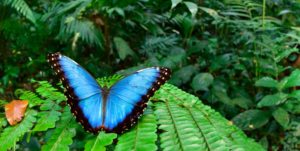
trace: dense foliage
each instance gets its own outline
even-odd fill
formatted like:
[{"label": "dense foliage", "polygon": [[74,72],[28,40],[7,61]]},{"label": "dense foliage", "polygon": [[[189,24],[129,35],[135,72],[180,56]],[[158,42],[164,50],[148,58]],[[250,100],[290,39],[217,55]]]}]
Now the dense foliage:
[{"label": "dense foliage", "polygon": [[[66,100],[62,93],[57,90],[62,87],[55,88],[47,82],[41,80],[37,89],[33,92],[21,89],[16,92],[22,99],[29,100],[29,107],[22,122],[15,126],[8,126],[4,116],[0,118],[2,127],[6,127],[0,129],[1,134],[0,137],[0,150],[5,151],[12,148],[16,149],[43,150],[64,150],[77,149],[92,150],[96,151],[101,150],[116,150],[120,151],[129,150],[135,150],[154,151],[160,148],[164,150],[238,150],[244,149],[249,150],[253,149],[258,150],[264,150],[261,146],[250,139],[239,129],[230,122],[225,119],[218,113],[209,107],[202,104],[198,98],[185,92],[170,84],[165,84],[155,95],[150,103],[144,115],[132,129],[117,137],[117,134],[100,132],[97,136],[87,132],[76,122],[71,113],[69,106],[66,106]],[[103,78],[98,81],[103,85],[108,82],[115,82],[121,76],[115,76],[109,79]],[[25,134],[27,135],[24,140],[21,139]]]},{"label": "dense foliage", "polygon": [[[48,52],[60,51],[74,59],[80,63],[97,77],[109,75],[117,71],[121,73],[127,73],[138,68],[156,65],[170,67],[174,71],[170,83],[182,88],[188,92],[197,95],[204,103],[209,105],[246,132],[250,136],[260,142],[266,149],[281,150],[300,150],[300,136],[299,132],[300,124],[300,92],[297,87],[300,83],[300,73],[297,69],[300,65],[298,57],[298,45],[300,38],[300,15],[300,2],[296,0],[285,1],[281,0],[224,0],[218,1],[188,0],[130,0],[126,1],[84,0],[31,1],[21,0],[4,0],[0,5],[0,87],[1,99],[8,100],[19,97],[13,94],[16,87],[20,87],[33,90],[33,86],[29,81],[35,79],[54,81],[45,57]],[[52,115],[48,119],[52,125],[48,128],[53,128],[57,120],[69,120],[68,115],[61,114],[62,107],[53,103],[54,108],[44,107],[40,109],[37,122],[43,123],[43,118],[47,118],[48,112]],[[15,128],[19,131],[15,136],[21,136],[32,127],[31,123],[36,120],[36,111],[27,112],[27,124]],[[69,138],[76,136],[73,128],[64,129],[63,123],[57,125],[55,130],[68,131]],[[31,106],[41,105],[42,99],[37,97],[28,91],[35,101]],[[64,97],[58,93],[53,101],[63,101]],[[46,131],[45,127],[41,126],[33,129],[37,131]],[[47,98],[46,90],[36,90]],[[73,144],[68,138],[64,144]],[[109,140],[97,143],[111,144]],[[146,120],[151,120],[152,116],[145,116]],[[112,135],[107,137],[111,139],[117,137]],[[49,138],[50,143],[55,138]],[[161,113],[155,112],[156,117]],[[204,117],[197,117],[198,121]]]}]

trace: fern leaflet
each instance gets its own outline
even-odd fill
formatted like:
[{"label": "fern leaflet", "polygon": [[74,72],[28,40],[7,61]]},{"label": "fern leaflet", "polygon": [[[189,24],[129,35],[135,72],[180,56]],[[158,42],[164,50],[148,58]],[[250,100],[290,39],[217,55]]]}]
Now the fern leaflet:
[{"label": "fern leaflet", "polygon": [[37,112],[33,110],[30,110],[26,112],[25,117],[22,121],[22,122],[15,126],[11,126],[5,129],[4,130],[1,135],[0,138],[0,151],[4,151],[8,150],[14,146],[26,132],[30,131],[30,130],[33,126],[33,124],[36,120],[35,116],[37,115]]},{"label": "fern leaflet", "polygon": [[152,113],[150,114],[143,115],[143,117],[139,120],[137,125],[130,131],[124,134],[118,139],[118,143],[115,150],[118,151],[128,150],[137,151],[141,150],[146,151],[156,151],[157,149],[155,142],[157,140],[156,129],[156,121],[155,117]]},{"label": "fern leaflet", "polygon": [[25,90],[21,90],[21,94],[19,98],[22,100],[28,100],[29,102],[29,106],[30,108],[38,105],[42,104],[44,101],[40,98],[34,93],[30,91]]},{"label": "fern leaflet", "polygon": [[64,112],[60,121],[59,122],[58,126],[57,126],[52,135],[48,141],[42,148],[42,150],[53,151],[58,151],[56,150],[63,151],[68,151],[69,149],[69,145],[71,145],[73,141],[72,139],[75,135],[76,133],[75,128],[71,127],[73,126],[73,118],[71,112],[70,114],[70,109],[69,107],[65,107]]},{"label": "fern leaflet", "polygon": [[[56,121],[58,121],[61,114],[59,111],[55,110],[55,109],[54,105],[53,108],[49,111],[44,111],[39,113],[40,118],[38,119],[37,123],[34,128],[33,131],[45,131],[50,128],[54,128],[55,126]],[[56,108],[60,109],[59,105],[57,108],[56,106]]]},{"label": "fern leaflet", "polygon": [[36,22],[36,20],[33,12],[24,0],[4,0],[4,5],[7,5],[15,9],[15,10],[23,15],[33,23],[35,24]]},{"label": "fern leaflet", "polygon": [[185,92],[170,84],[166,84],[154,95],[154,100],[161,100],[154,102],[155,108],[155,113],[158,117],[159,129],[163,130],[163,134],[160,134],[161,147],[165,150],[250,150],[249,145],[252,149],[259,150],[264,150],[261,146],[255,143],[252,139],[248,139],[244,133],[225,119],[218,113],[213,110],[209,107],[202,104],[198,98]]},{"label": "fern leaflet", "polygon": [[117,137],[117,134],[113,133],[108,133],[100,132],[97,137],[93,139],[88,141],[85,145],[85,151],[104,151],[106,150],[105,146],[112,144],[113,140]]},{"label": "fern leaflet", "polygon": [[47,98],[47,102],[49,100],[53,101],[57,101],[58,103],[62,101],[66,100],[65,96],[55,88],[50,84],[46,81],[39,81],[40,86],[36,89],[36,92],[40,95],[45,98]]}]

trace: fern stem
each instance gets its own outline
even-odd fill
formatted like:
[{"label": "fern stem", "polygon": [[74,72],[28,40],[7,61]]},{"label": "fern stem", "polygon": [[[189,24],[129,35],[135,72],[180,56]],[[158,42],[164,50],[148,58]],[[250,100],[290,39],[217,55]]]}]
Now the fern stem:
[{"label": "fern stem", "polygon": [[195,123],[201,134],[202,135],[206,145],[209,151],[212,150],[205,135],[204,136],[204,132],[203,132],[201,127],[196,120],[195,116],[191,110],[191,108],[187,108],[186,106],[186,108],[190,114],[192,118],[194,123]]},{"label": "fern stem", "polygon": [[137,122],[137,126],[135,134],[135,138],[134,147],[133,151],[134,151],[138,150],[136,148],[138,140],[137,137],[138,139],[138,134],[139,124]]},{"label": "fern stem", "polygon": [[[59,140],[55,142],[52,147],[51,150],[52,151],[52,150],[55,151],[55,150],[52,149],[57,149],[58,147],[57,146],[61,145],[59,143],[62,141],[59,141],[65,139],[61,136],[65,136],[65,133],[69,131],[66,131],[66,129],[70,127],[67,127],[70,125],[66,124],[65,124],[63,129],[62,132],[57,140]],[[72,117],[66,122],[69,123],[73,120],[73,117]]]},{"label": "fern stem", "polygon": [[173,126],[175,130],[176,134],[176,136],[177,136],[179,141],[179,145],[182,151],[183,149],[184,151],[183,147],[182,143],[183,145],[183,143],[180,137],[178,127],[177,129],[176,122],[175,121],[169,105],[167,99],[165,102],[167,109],[168,112],[171,118],[172,122],[173,124],[174,122]]},{"label": "fern stem", "polygon": [[263,0],[263,8],[262,21],[262,27],[264,31],[265,29],[265,22],[266,8],[266,0]]}]

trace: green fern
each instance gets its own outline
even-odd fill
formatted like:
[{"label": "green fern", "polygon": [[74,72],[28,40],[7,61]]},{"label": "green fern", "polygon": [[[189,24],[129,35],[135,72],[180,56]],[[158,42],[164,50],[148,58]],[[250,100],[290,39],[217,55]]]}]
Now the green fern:
[{"label": "green fern", "polygon": [[15,146],[15,145],[22,137],[25,133],[31,131],[29,130],[33,127],[33,123],[37,120],[36,119],[37,112],[33,110],[30,110],[26,112],[25,117],[22,121],[22,122],[17,125],[8,127],[1,133],[0,140],[0,151],[6,151],[10,149]]},{"label": "green fern", "polygon": [[80,20],[75,18],[71,16],[71,17],[65,19],[61,25],[60,32],[58,36],[63,38],[64,37],[67,35],[72,36],[74,36],[74,40],[76,36],[77,36],[83,40],[85,42],[89,44],[92,44],[101,48],[102,46],[103,41],[103,37],[102,33],[98,30],[97,29],[91,21],[87,20]]},{"label": "green fern", "polygon": [[59,105],[52,101],[48,101],[48,102],[43,104],[40,108],[42,111],[43,112],[39,112],[39,117],[40,117],[37,122],[33,130],[34,131],[44,131],[50,128],[54,128],[55,127],[55,123],[58,121],[61,114],[61,113],[58,111],[62,109],[61,108]]},{"label": "green fern", "polygon": [[[152,151],[160,149],[165,150],[259,150],[263,150],[263,148],[251,139],[248,138],[243,132],[212,109],[204,104],[196,97],[181,90],[174,86],[169,84],[165,84],[158,90],[153,98],[149,101],[147,110],[142,117],[133,128],[118,137],[117,141],[113,141],[117,135],[113,133],[107,134],[101,131],[97,136],[87,135],[87,139],[82,141],[87,143],[84,146],[85,150],[139,150]],[[31,106],[33,107],[40,105],[38,116],[34,116],[38,113],[32,109],[28,111],[24,119],[19,125],[12,127],[6,127],[1,135],[0,140],[4,142],[4,146],[0,148],[8,149],[14,146],[17,141],[28,131],[33,127],[33,122],[38,118],[33,131],[45,131],[53,128],[53,131],[48,131],[50,138],[46,139],[46,143],[42,146],[42,150],[69,150],[77,131],[79,135],[85,134],[75,121],[69,107],[63,105],[65,100],[62,93],[60,92],[47,82],[39,82],[40,86],[36,90],[39,95],[44,99],[43,103]],[[101,78],[96,80],[102,85],[110,86],[124,76],[115,75],[109,78]],[[35,93],[31,93],[22,90],[24,99],[42,100]],[[15,134],[9,136],[9,132]],[[62,107],[64,110],[61,116]],[[31,136],[38,134],[34,133]]]},{"label": "green fern", "polygon": [[111,87],[114,83],[124,77],[124,76],[117,74],[114,75],[109,77],[97,78],[97,82],[102,86]]},{"label": "green fern", "polygon": [[171,36],[160,37],[156,37],[150,36],[146,38],[144,43],[141,48],[140,52],[147,54],[149,56],[153,56],[153,54],[159,52],[159,53],[167,55],[171,51],[170,48],[171,48],[175,45],[176,45],[179,39],[173,35],[169,35]]},{"label": "green fern", "polygon": [[15,9],[17,12],[21,14],[28,19],[33,23],[35,24],[36,23],[36,19],[34,15],[34,13],[30,8],[25,1],[26,0],[5,0],[1,3]]},{"label": "green fern", "polygon": [[76,132],[74,127],[71,126],[74,125],[74,122],[72,114],[70,113],[70,109],[69,107],[65,107],[64,112],[59,123],[52,134],[50,138],[47,142],[42,148],[42,150],[53,151],[59,150],[62,151],[69,150],[69,145],[71,145],[73,141],[72,138],[75,136]]},{"label": "green fern", "polygon": [[139,120],[137,125],[130,131],[124,134],[120,137],[118,139],[118,143],[115,150],[118,151],[131,150],[135,151],[138,150],[149,151],[153,151],[157,150],[157,147],[155,143],[157,139],[156,130],[156,120],[154,115],[152,114],[146,114]]},{"label": "green fern", "polygon": [[100,132],[97,137],[88,141],[87,142],[85,145],[85,151],[104,151],[106,150],[105,146],[112,144],[113,140],[117,137],[117,135],[113,133],[108,133]]},{"label": "green fern", "polygon": [[37,93],[48,100],[53,101],[57,101],[58,103],[62,101],[66,100],[65,96],[55,88],[50,84],[46,81],[40,81],[38,82],[40,85],[36,90]]},{"label": "green fern", "polygon": [[[160,135],[161,147],[165,150],[193,150],[197,149],[204,150],[247,150],[248,145],[257,150],[264,150],[261,146],[253,142],[253,140],[247,138],[240,130],[225,119],[218,113],[217,113],[210,108],[204,105],[195,97],[169,84],[166,84],[155,94],[154,99],[159,101],[154,102],[155,106],[155,112],[158,118],[159,128],[164,131]],[[229,135],[231,139],[227,139]]]},{"label": "green fern", "polygon": [[17,93],[21,93],[20,97],[18,97],[22,100],[28,100],[29,102],[29,107],[33,107],[41,104],[45,101],[43,100],[34,93],[30,91],[24,90],[17,90],[16,94]]}]

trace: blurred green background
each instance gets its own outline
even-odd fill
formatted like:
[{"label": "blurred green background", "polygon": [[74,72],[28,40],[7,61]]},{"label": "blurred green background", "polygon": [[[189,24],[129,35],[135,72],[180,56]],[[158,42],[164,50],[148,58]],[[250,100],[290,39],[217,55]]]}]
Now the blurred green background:
[{"label": "blurred green background", "polygon": [[220,0],[115,0],[110,1],[100,0],[2,0],[0,8],[0,95],[2,100],[15,100],[14,91],[19,88],[32,89],[31,80],[56,80],[46,61],[46,54],[58,51],[74,59],[96,77],[101,77],[111,75],[115,73],[128,73],[144,67],[153,66],[163,66],[171,68],[173,72],[172,78],[169,82],[199,97],[205,104],[209,105],[246,132],[251,137],[260,142],[267,150],[300,150],[300,92],[297,87],[300,83],[300,72],[297,68],[300,64],[298,45],[300,41],[300,0]]}]

